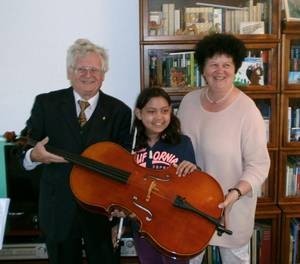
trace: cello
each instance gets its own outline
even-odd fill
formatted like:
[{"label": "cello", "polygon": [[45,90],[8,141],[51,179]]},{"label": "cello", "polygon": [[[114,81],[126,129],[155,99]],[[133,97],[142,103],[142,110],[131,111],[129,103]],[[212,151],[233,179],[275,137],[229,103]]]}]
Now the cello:
[{"label": "cello", "polygon": [[[133,156],[119,145],[111,142],[100,142],[90,146],[80,155],[70,153],[45,145],[47,151],[63,157],[74,164],[70,176],[70,184],[72,192],[80,204],[89,210],[100,212],[108,215],[114,209],[120,209],[126,212],[135,214],[137,219],[140,223],[140,233],[150,239],[160,250],[173,257],[191,257],[201,252],[207,245],[215,231],[220,235],[224,233],[233,234],[219,222],[223,210],[217,207],[224,199],[223,191],[217,181],[207,173],[197,170],[184,177],[177,177],[176,170],[173,166],[163,170],[158,170],[141,167],[135,163]],[[36,142],[28,139],[27,144],[34,146]]]}]

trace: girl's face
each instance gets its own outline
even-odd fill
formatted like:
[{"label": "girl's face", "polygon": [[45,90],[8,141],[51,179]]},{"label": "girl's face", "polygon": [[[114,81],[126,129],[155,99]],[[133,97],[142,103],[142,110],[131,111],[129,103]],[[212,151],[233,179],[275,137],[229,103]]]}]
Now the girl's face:
[{"label": "girl's face", "polygon": [[171,118],[171,113],[172,109],[171,107],[166,100],[162,97],[152,97],[148,102],[142,109],[136,109],[135,112],[137,118],[142,121],[142,122],[146,129],[145,130],[148,137],[153,139],[154,138],[159,138],[161,134],[168,126],[170,122]]},{"label": "girl's face", "polygon": [[231,88],[235,77],[235,66],[232,58],[226,55],[222,54],[223,55],[216,55],[211,58],[208,58],[206,62],[204,67],[203,74],[204,75],[209,87],[212,89],[227,89]]}]

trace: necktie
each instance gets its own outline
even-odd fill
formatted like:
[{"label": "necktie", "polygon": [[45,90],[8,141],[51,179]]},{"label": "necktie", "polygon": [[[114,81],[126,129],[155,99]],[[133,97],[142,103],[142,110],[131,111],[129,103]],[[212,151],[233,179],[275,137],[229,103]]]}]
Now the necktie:
[{"label": "necktie", "polygon": [[80,112],[78,117],[78,121],[81,127],[84,126],[87,121],[86,117],[85,112],[84,112],[86,108],[90,105],[89,102],[80,100],[78,100],[78,103],[80,107]]}]

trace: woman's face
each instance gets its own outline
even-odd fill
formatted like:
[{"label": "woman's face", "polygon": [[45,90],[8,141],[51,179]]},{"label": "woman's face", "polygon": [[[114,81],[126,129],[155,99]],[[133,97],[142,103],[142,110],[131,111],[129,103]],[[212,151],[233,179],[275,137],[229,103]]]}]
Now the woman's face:
[{"label": "woman's face", "polygon": [[168,126],[170,122],[171,118],[171,113],[172,109],[171,107],[166,100],[162,97],[153,97],[153,98],[149,100],[147,104],[141,109],[136,109],[135,112],[138,119],[141,120],[146,129],[146,133],[149,138],[159,138],[161,134]]},{"label": "woman's face", "polygon": [[227,89],[231,88],[235,77],[235,66],[232,57],[228,56],[224,54],[219,54],[212,57],[213,58],[208,58],[204,66],[203,74],[208,85],[211,89]]}]

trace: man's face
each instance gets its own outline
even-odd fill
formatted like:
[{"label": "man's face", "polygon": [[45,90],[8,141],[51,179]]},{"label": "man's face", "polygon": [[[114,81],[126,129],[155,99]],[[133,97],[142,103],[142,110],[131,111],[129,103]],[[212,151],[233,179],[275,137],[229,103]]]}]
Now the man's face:
[{"label": "man's face", "polygon": [[79,95],[85,99],[88,99],[94,96],[100,89],[102,85],[104,78],[104,73],[102,70],[102,63],[101,59],[99,55],[95,53],[89,53],[84,56],[77,59],[73,68],[68,69],[68,77],[74,89]]}]

